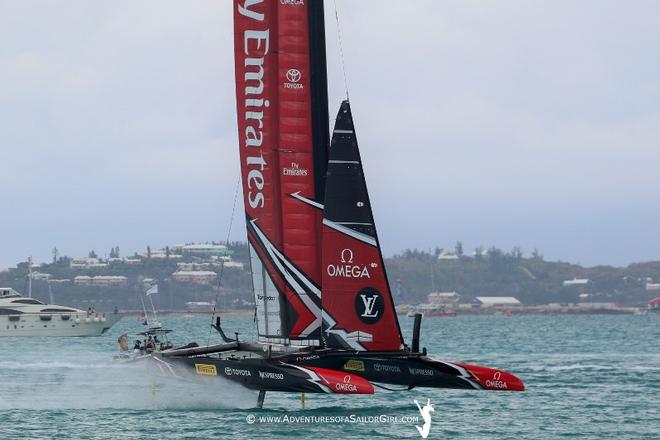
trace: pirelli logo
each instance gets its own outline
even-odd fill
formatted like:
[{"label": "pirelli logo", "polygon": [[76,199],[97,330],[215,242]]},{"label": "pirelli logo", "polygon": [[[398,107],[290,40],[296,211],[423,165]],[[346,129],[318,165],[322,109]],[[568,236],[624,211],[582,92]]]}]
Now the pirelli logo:
[{"label": "pirelli logo", "polygon": [[217,376],[217,369],[215,365],[205,364],[195,364],[196,373],[199,375],[216,376]]},{"label": "pirelli logo", "polygon": [[343,368],[344,370],[355,371],[359,371],[364,372],[365,370],[364,366],[364,362],[360,360],[348,360],[345,364]]}]

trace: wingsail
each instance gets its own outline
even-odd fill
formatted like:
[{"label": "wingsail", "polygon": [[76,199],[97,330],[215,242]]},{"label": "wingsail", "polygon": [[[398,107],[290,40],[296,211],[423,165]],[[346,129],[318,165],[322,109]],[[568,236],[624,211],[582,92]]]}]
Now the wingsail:
[{"label": "wingsail", "polygon": [[[281,2],[258,0],[234,0],[235,63],[238,124],[244,200],[259,338],[260,342],[300,345],[320,345],[321,324],[321,212],[318,208],[323,202],[323,181],[327,164],[328,127],[325,55],[318,52],[318,47],[325,47],[324,39],[322,2]],[[317,30],[310,34],[310,26]]]},{"label": "wingsail", "polygon": [[338,113],[330,147],[326,185],[323,224],[323,295],[322,300],[324,328],[328,346],[371,351],[397,351],[403,348],[403,341],[382,257],[363,170],[349,101],[343,101]]}]

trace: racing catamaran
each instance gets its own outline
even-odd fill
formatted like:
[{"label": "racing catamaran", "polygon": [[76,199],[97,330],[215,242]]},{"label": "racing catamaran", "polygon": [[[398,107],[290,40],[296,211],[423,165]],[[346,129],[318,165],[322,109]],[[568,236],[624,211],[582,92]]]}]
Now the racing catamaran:
[{"label": "racing catamaran", "polygon": [[342,101],[330,139],[329,126],[323,0],[234,0],[235,64],[239,138],[243,191],[258,334],[256,342],[246,342],[225,336],[218,317],[215,326],[225,340],[223,344],[165,351],[152,357],[162,372],[181,376],[185,370],[204,380],[227,379],[259,392],[258,407],[262,405],[266,391],[370,394],[378,387],[391,390],[406,390],[421,387],[522,391],[525,387],[518,377],[498,369],[432,359],[419,345],[421,314],[415,317],[412,345],[404,343],[387,278],[373,216],[349,100]]}]

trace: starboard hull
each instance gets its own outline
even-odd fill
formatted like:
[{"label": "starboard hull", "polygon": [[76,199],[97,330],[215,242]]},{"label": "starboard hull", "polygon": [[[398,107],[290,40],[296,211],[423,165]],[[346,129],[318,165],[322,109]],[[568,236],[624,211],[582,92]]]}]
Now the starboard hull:
[{"label": "starboard hull", "polygon": [[372,394],[377,387],[397,392],[419,387],[511,391],[524,391],[524,384],[520,379],[507,372],[480,366],[440,361],[418,354],[403,352],[368,353],[362,352],[348,352],[337,350],[317,350],[315,351],[268,357],[258,356],[248,352],[235,352],[222,357],[210,356],[187,357],[181,356],[165,357],[158,355],[152,359],[157,371],[163,375],[206,380],[228,380],[244,386],[249,389],[262,391]]}]

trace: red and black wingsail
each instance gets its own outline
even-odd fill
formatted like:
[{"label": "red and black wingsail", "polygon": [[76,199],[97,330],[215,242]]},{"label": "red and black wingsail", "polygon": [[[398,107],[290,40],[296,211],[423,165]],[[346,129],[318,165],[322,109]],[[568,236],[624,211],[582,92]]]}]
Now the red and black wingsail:
[{"label": "red and black wingsail", "polygon": [[348,102],[342,104],[336,123],[330,151],[327,102],[327,82],[322,1],[234,0],[235,50],[238,121],[243,185],[259,338],[261,342],[319,346],[322,334],[328,346],[368,350],[399,350],[402,341],[375,229]]},{"label": "red and black wingsail", "polygon": [[363,170],[349,102],[344,100],[338,113],[330,147],[326,182],[323,227],[323,291],[322,302],[325,338],[328,346],[374,351],[396,351],[402,348],[403,342],[384,266]]},{"label": "red and black wingsail", "polygon": [[235,62],[238,123],[243,187],[259,338],[263,342],[288,344],[315,345],[320,344],[321,318],[321,212],[328,140],[327,94],[323,21],[323,3],[319,1],[234,0]]}]

